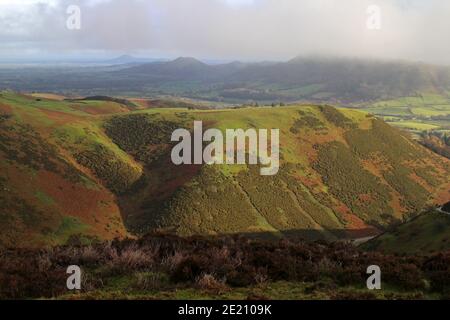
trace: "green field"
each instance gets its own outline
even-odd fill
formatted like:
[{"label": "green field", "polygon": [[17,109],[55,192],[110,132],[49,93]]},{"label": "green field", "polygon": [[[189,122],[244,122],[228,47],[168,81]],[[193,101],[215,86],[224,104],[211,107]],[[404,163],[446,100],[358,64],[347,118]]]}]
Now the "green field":
[{"label": "green field", "polygon": [[404,129],[414,133],[419,133],[425,131],[444,131],[450,129],[450,99],[447,95],[433,94],[417,94],[416,96],[406,97],[390,100],[380,101],[370,104],[359,105],[363,110],[381,117],[386,121],[394,126]]}]

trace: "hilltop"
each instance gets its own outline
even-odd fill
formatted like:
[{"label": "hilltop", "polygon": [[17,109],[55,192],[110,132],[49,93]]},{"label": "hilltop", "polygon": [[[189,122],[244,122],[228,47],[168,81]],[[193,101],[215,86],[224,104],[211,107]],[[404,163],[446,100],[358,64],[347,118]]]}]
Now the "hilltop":
[{"label": "hilltop", "polygon": [[[0,178],[1,228],[0,243],[9,246],[56,244],[63,243],[80,234],[87,238],[108,239],[158,230],[184,235],[216,235],[242,233],[254,236],[278,237],[295,235],[308,239],[325,239],[332,240],[378,234],[382,230],[434,204],[442,204],[450,199],[449,184],[450,161],[431,152],[412,140],[407,134],[366,113],[327,106],[301,105],[273,108],[268,107],[213,110],[192,110],[184,108],[148,108],[141,104],[137,110],[124,104],[124,100],[110,98],[59,101],[2,91],[0,95]],[[170,135],[175,128],[191,128],[194,120],[201,120],[210,128],[280,128],[281,166],[278,176],[262,178],[256,166],[174,166],[170,160]]]}]

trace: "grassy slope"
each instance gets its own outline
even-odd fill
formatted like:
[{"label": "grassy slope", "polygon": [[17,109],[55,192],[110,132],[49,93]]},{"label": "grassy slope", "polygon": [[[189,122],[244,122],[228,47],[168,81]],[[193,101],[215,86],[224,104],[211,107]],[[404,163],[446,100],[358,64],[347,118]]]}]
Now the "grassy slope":
[{"label": "grassy slope", "polygon": [[[0,126],[2,139],[0,143],[0,182],[3,188],[0,197],[2,209],[1,229],[9,231],[1,233],[0,242],[6,245],[36,245],[64,243],[71,235],[80,234],[107,239],[127,234],[113,194],[103,186],[89,168],[79,165],[75,159],[75,155],[97,144],[104,146],[120,161],[133,163],[131,159],[107,139],[99,129],[95,117],[89,117],[81,111],[87,104],[78,105],[40,98],[36,99],[7,92],[2,92],[0,98],[0,111],[5,117]],[[137,172],[140,166],[132,164]]]},{"label": "grassy slope", "polygon": [[450,250],[450,216],[437,211],[432,211],[415,218],[408,222],[397,227],[393,230],[382,235],[374,239],[370,242],[364,245],[365,248],[372,249],[388,253],[415,254],[419,253],[424,254]]},{"label": "grassy slope", "polygon": [[372,225],[383,227],[429,204],[433,198],[448,199],[448,182],[445,178],[449,170],[449,162],[434,155],[412,141],[402,133],[362,113],[348,110],[339,112],[334,109],[309,106],[279,108],[252,108],[233,110],[206,111],[154,110],[141,113],[144,120],[126,115],[111,122],[111,131],[114,141],[129,152],[145,158],[140,152],[146,144],[160,146],[157,142],[143,140],[141,145],[132,145],[126,141],[129,137],[127,128],[135,128],[142,121],[147,121],[152,129],[163,121],[187,127],[192,124],[193,119],[202,120],[210,127],[224,128],[281,128],[281,140],[282,168],[276,177],[261,177],[256,167],[238,166],[174,167],[164,160],[167,155],[162,154],[158,161],[150,160],[146,174],[150,185],[142,188],[123,198],[124,203],[136,204],[124,210],[125,216],[129,212],[131,216],[127,220],[131,228],[138,226],[138,231],[143,232],[159,227],[174,228],[180,234],[213,234],[243,232],[248,233],[273,232],[294,233],[311,239],[325,237],[331,240],[344,235],[363,236],[374,232]]},{"label": "grassy slope", "polygon": [[[0,183],[3,191],[0,198],[3,209],[2,229],[11,231],[2,234],[1,241],[10,245],[19,240],[21,245],[65,242],[70,235],[80,233],[106,238],[125,235],[124,224],[133,231],[143,232],[160,227],[169,227],[181,234],[209,234],[242,232],[295,233],[306,237],[335,239],[344,235],[363,236],[375,232],[372,225],[383,227],[411,212],[416,212],[436,199],[440,202],[449,199],[448,182],[449,162],[430,153],[397,131],[360,112],[308,106],[209,111],[188,111],[184,109],[160,109],[142,110],[131,113],[123,106],[111,102],[93,101],[65,102],[24,96],[3,92],[0,97],[2,139],[0,153],[1,160]],[[201,120],[210,127],[225,128],[281,128],[282,167],[279,174],[273,178],[261,177],[256,167],[238,166],[173,166],[168,159],[170,134],[174,128],[191,126],[194,119]],[[25,207],[19,207],[14,203],[23,203]]]}]

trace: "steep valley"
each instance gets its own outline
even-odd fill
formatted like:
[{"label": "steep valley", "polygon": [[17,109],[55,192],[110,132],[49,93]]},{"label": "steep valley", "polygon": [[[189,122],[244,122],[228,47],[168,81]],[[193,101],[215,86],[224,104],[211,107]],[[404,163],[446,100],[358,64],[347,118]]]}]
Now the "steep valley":
[{"label": "steep valley", "polygon": [[[85,240],[118,238],[157,230],[182,235],[219,235],[239,233],[266,237],[299,236],[309,240],[322,239],[333,240],[374,235],[436,204],[442,204],[450,200],[450,160],[433,153],[411,139],[409,135],[366,113],[326,106],[300,105],[273,108],[269,107],[210,110],[194,110],[183,108],[134,108],[120,100],[54,100],[23,95],[5,91],[0,93],[0,180],[1,226],[0,245],[5,246],[35,246],[62,244],[77,236]],[[194,120],[201,120],[207,126],[221,129],[280,128],[281,168],[276,176],[261,176],[256,165],[173,165],[170,159],[171,133],[178,128],[192,129]]]}]

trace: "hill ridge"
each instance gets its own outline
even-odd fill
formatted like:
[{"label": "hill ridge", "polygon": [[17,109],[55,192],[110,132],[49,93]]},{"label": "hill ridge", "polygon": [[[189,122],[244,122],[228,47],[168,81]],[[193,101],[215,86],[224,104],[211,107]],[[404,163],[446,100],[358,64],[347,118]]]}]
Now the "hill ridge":
[{"label": "hill ridge", "polygon": [[[107,239],[132,233],[139,234],[161,229],[184,235],[202,234],[207,235],[243,233],[299,236],[309,239],[337,239],[373,235],[426,206],[450,198],[449,183],[445,178],[450,170],[450,161],[430,152],[400,131],[369,115],[357,111],[312,105],[217,110],[143,109],[135,111],[108,100],[62,101],[40,99],[8,92],[0,95],[0,113],[5,115],[0,122],[2,137],[0,144],[0,187],[12,191],[0,193],[0,201],[7,210],[3,212],[2,228],[13,231],[0,235],[0,243],[14,245],[14,239],[22,237],[21,243],[52,244],[64,242],[76,234]],[[227,128],[281,128],[281,166],[278,175],[270,178],[260,176],[258,166],[174,166],[170,160],[170,136],[175,128],[192,128],[194,119],[203,121],[206,127]],[[24,214],[25,209],[16,207],[12,203],[23,203],[29,206],[31,216]],[[117,108],[118,112],[100,113],[108,108]],[[28,180],[16,170],[34,178]],[[377,167],[379,177],[370,170]],[[21,151],[27,149],[28,157]],[[31,217],[35,223],[27,222]],[[35,161],[42,158],[49,161]]]}]

